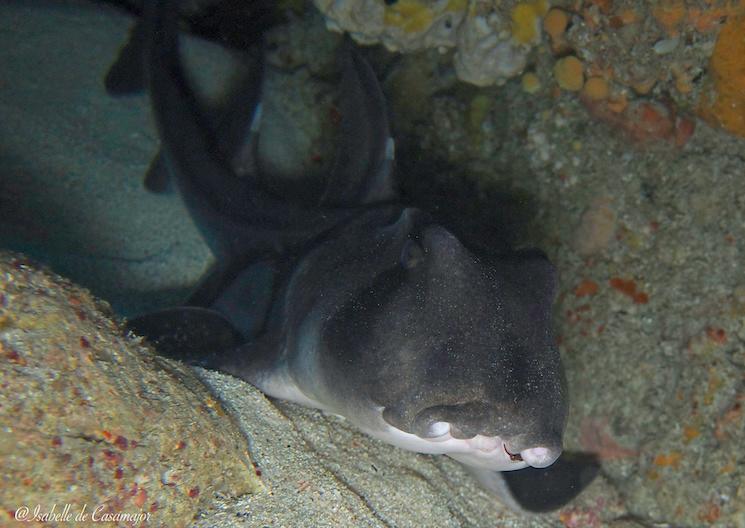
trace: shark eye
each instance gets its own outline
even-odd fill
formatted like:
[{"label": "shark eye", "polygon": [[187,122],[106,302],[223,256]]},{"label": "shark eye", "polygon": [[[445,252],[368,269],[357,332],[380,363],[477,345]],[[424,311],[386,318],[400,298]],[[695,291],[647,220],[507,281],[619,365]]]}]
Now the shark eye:
[{"label": "shark eye", "polygon": [[419,265],[424,259],[424,249],[416,242],[412,240],[407,240],[402,249],[400,257],[400,264],[406,269],[411,269]]}]

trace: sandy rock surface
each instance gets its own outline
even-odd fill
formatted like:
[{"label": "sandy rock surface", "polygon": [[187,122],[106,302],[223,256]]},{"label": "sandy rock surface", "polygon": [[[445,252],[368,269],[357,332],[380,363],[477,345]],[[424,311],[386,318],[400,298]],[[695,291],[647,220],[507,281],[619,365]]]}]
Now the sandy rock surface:
[{"label": "sandy rock surface", "polygon": [[0,258],[0,456],[0,501],[4,526],[10,520],[71,524],[78,519],[94,525],[99,520],[123,526],[177,526],[186,524],[215,495],[238,496],[264,489],[247,453],[246,439],[220,404],[186,366],[160,359],[134,338],[123,335],[105,304],[92,298],[88,292],[55,275],[45,272],[18,254],[1,253]]}]

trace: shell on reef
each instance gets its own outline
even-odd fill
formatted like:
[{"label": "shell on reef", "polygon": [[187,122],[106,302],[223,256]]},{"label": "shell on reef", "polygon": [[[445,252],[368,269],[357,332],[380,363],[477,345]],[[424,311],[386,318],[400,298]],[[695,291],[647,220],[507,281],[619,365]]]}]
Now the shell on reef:
[{"label": "shell on reef", "polygon": [[580,255],[587,256],[602,252],[609,244],[615,232],[617,216],[608,197],[601,196],[594,199],[582,215],[579,225],[574,234],[573,246]]}]

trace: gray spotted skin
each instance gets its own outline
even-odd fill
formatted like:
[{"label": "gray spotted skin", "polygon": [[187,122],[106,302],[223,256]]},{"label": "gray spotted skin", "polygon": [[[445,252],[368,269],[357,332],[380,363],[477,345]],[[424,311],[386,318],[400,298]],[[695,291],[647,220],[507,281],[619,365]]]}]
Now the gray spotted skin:
[{"label": "gray spotted skin", "polygon": [[[233,153],[210,147],[210,131],[179,62],[177,31],[178,0],[149,1],[144,34],[150,41],[145,54],[153,109],[167,159],[179,191],[216,254],[223,271],[208,281],[217,292],[204,306],[217,333],[231,326],[224,324],[250,312],[251,266],[268,258],[272,279],[260,330],[241,332],[244,343],[229,350],[208,350],[193,363],[227,372],[249,381],[267,394],[344,416],[368,434],[412,451],[447,454],[472,468],[482,482],[514,506],[508,486],[496,471],[550,467],[562,452],[562,437],[567,416],[567,398],[559,355],[551,328],[551,312],[556,280],[553,266],[540,251],[514,251],[499,255],[475,255],[425,211],[397,203],[391,171],[393,146],[389,133],[384,99],[371,69],[359,55],[348,50],[342,108],[360,110],[345,112],[337,161],[316,204],[299,203],[267,194],[256,174],[237,175],[229,162]],[[168,316],[160,312],[157,319],[139,318],[137,327],[164,338],[157,326]],[[519,486],[538,497],[543,476],[521,480]],[[569,494],[552,498],[551,508],[577,493],[576,485]],[[176,308],[171,323],[190,320],[193,310],[185,318]],[[180,327],[180,340],[190,333],[189,327]]]},{"label": "gray spotted skin", "polygon": [[[372,434],[389,426],[425,439],[437,423],[448,423],[453,438],[499,437],[510,454],[542,446],[558,457],[567,411],[558,352],[550,328],[555,270],[543,255],[534,252],[482,260],[471,254],[455,237],[420,210],[391,208],[383,214],[377,210],[350,222],[337,236],[320,243],[303,257],[276,302],[277,316],[262,341],[216,357],[214,366],[249,380],[270,394],[317,406],[345,417]],[[294,397],[284,388],[290,385],[307,399]]]}]

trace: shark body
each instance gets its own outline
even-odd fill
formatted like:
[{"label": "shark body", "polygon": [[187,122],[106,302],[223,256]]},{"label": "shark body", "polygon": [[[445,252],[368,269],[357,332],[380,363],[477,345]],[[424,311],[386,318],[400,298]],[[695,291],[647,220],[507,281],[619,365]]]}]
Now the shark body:
[{"label": "shark body", "polygon": [[[559,462],[568,407],[559,354],[552,331],[551,312],[556,280],[554,268],[542,252],[535,250],[509,251],[496,255],[477,255],[424,210],[400,203],[393,177],[393,150],[384,98],[369,64],[351,49],[344,58],[342,118],[336,162],[312,203],[284,198],[267,191],[252,155],[261,124],[260,69],[218,120],[212,119],[191,87],[179,56],[178,0],[149,1],[141,32],[147,43],[143,51],[148,88],[162,144],[159,167],[166,166],[192,216],[216,257],[217,265],[187,306],[136,318],[129,323],[135,332],[152,338],[168,354],[240,377],[272,396],[340,415],[368,434],[402,448],[423,453],[446,454],[462,463],[511,506],[540,512],[563,504],[586,484],[583,465]],[[253,299],[258,267],[262,267],[270,280],[261,300]],[[510,479],[512,470],[522,470],[520,478]]]}]

